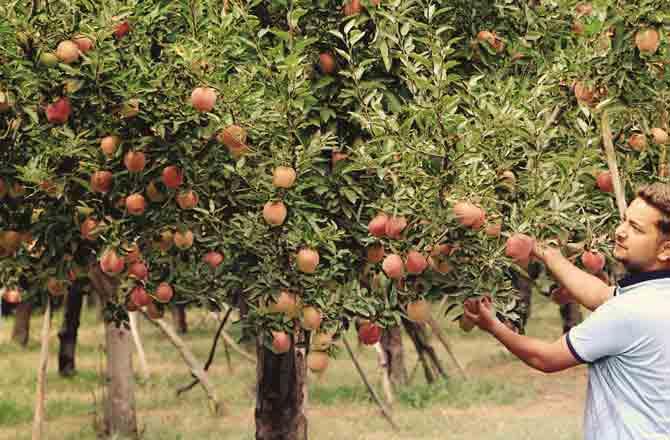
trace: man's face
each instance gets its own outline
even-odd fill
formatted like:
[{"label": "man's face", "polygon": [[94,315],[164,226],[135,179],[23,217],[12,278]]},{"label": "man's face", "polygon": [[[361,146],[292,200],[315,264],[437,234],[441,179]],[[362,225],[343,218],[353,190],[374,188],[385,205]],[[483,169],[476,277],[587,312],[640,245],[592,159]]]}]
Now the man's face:
[{"label": "man's face", "polygon": [[662,234],[657,225],[661,217],[660,211],[649,205],[642,199],[636,197],[630,204],[625,213],[623,221],[617,228],[615,234],[615,240],[614,257],[621,262],[630,271],[637,272],[658,270],[664,268],[668,263],[659,258],[667,239]]}]

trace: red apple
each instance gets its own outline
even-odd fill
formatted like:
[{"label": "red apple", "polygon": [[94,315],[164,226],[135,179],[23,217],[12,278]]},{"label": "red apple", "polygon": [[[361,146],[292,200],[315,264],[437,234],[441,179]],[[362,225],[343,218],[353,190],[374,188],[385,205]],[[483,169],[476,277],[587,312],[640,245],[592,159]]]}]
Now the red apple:
[{"label": "red apple", "polygon": [[105,137],[101,139],[100,147],[104,154],[109,157],[113,156],[117,149],[120,143],[120,138],[114,135],[110,135]]},{"label": "red apple", "polygon": [[534,244],[534,239],[528,235],[517,233],[508,238],[506,245],[506,249],[505,254],[516,262],[524,262],[529,260]]},{"label": "red apple", "polygon": [[93,173],[90,179],[90,184],[93,191],[105,194],[110,191],[112,185],[113,175],[110,171],[97,171]]},{"label": "red apple", "polygon": [[382,328],[374,323],[366,322],[359,327],[358,332],[359,339],[363,344],[368,345],[373,345],[380,341],[382,333]]},{"label": "red apple", "polygon": [[315,373],[320,373],[324,372],[327,368],[329,363],[329,358],[327,353],[322,351],[310,351],[307,356],[307,365],[310,370]]},{"label": "red apple", "polygon": [[315,272],[320,260],[319,252],[313,249],[303,248],[297,253],[296,260],[297,266],[300,271],[304,273],[311,274]]},{"label": "red apple", "polygon": [[407,221],[405,217],[402,216],[398,217],[393,216],[388,219],[385,226],[385,235],[390,238],[395,239],[399,239],[403,230],[404,230],[407,225]]},{"label": "red apple", "polygon": [[267,223],[272,226],[277,226],[283,224],[287,216],[287,211],[286,207],[283,202],[279,201],[274,202],[269,201],[264,205],[263,212],[263,217],[266,222]]},{"label": "red apple", "polygon": [[146,280],[148,277],[148,270],[145,264],[138,261],[131,264],[128,269],[128,275],[139,280]]},{"label": "red apple", "polygon": [[217,268],[222,262],[223,262],[224,258],[223,254],[214,251],[210,251],[203,256],[202,260],[207,264],[213,269]]},{"label": "red apple", "polygon": [[383,237],[386,232],[386,226],[388,222],[389,218],[386,214],[381,213],[376,216],[369,222],[368,226],[368,230],[370,234],[376,237]]},{"label": "red apple", "polygon": [[198,87],[193,90],[191,96],[191,103],[193,107],[197,110],[201,112],[207,112],[211,111],[214,107],[216,103],[217,97],[217,93],[213,88],[205,87]]},{"label": "red apple", "polygon": [[93,49],[94,45],[93,40],[88,37],[84,36],[75,36],[72,41],[76,44],[79,50],[82,54],[86,54],[88,52]]},{"label": "red apple", "polygon": [[57,100],[46,107],[46,113],[47,119],[50,123],[59,124],[64,124],[69,118],[71,114],[72,110],[71,104],[69,98],[65,97],[62,97]]},{"label": "red apple", "polygon": [[115,275],[120,273],[124,270],[125,263],[124,259],[119,256],[114,249],[109,249],[104,252],[100,260],[100,267],[103,272],[109,275]]},{"label": "red apple", "polygon": [[181,209],[192,209],[198,205],[199,198],[196,192],[192,190],[188,190],[180,193],[176,196],[177,203]]},{"label": "red apple", "polygon": [[155,295],[158,301],[164,303],[168,303],[172,298],[174,294],[173,287],[172,289],[171,285],[165,282],[162,282],[157,286]]},{"label": "red apple", "polygon": [[302,308],[302,312],[301,323],[302,327],[306,330],[313,331],[318,330],[321,324],[322,318],[321,314],[317,308],[311,306]]},{"label": "red apple", "polygon": [[614,190],[612,175],[609,171],[603,171],[598,174],[596,181],[597,186],[601,191],[606,192],[612,193]]},{"label": "red apple", "polygon": [[182,185],[183,181],[183,174],[180,168],[176,166],[168,166],[163,169],[162,174],[162,180],[166,187],[171,189],[175,189]]},{"label": "red apple", "polygon": [[133,304],[134,304],[139,308],[149,305],[152,301],[150,296],[143,287],[137,286],[132,289],[130,297]]},{"label": "red apple", "polygon": [[288,188],[292,187],[296,179],[296,171],[292,167],[282,166],[277,166],[273,171],[273,178],[272,182],[275,187],[282,188]]},{"label": "red apple", "polygon": [[273,340],[272,343],[272,349],[275,354],[280,354],[285,353],[289,351],[291,346],[291,341],[290,337],[287,333],[283,332],[276,331],[272,331]]},{"label": "red apple", "polygon": [[319,55],[319,66],[323,74],[329,75],[335,72],[336,67],[335,58],[331,53],[325,52]]},{"label": "red apple", "polygon": [[70,64],[76,62],[79,58],[80,54],[80,50],[77,44],[70,40],[66,40],[59,43],[56,50],[56,55],[62,62],[66,64]]},{"label": "red apple", "polygon": [[126,209],[128,213],[135,216],[140,215],[144,213],[146,207],[146,203],[145,198],[140,194],[137,193],[129,195],[125,200]]},{"label": "red apple", "polygon": [[114,29],[113,34],[116,39],[119,40],[129,33],[130,29],[130,25],[128,21],[124,21],[117,23],[114,25]]},{"label": "red apple", "polygon": [[404,264],[401,257],[396,254],[390,254],[384,258],[382,265],[383,270],[389,278],[394,279],[401,279],[404,275]]},{"label": "red apple", "polygon": [[585,251],[581,256],[581,260],[586,270],[594,274],[601,272],[605,266],[605,258],[603,254],[597,252]]},{"label": "red apple", "polygon": [[413,250],[408,252],[405,264],[406,269],[409,274],[420,274],[427,268],[428,264],[426,257],[417,251]]},{"label": "red apple", "polygon": [[187,230],[183,232],[177,230],[174,234],[174,243],[179,249],[184,250],[193,246],[194,236],[191,230]]},{"label": "red apple", "polygon": [[128,151],[124,158],[124,164],[127,169],[131,172],[136,173],[143,171],[146,165],[146,157],[144,153],[140,151]]}]

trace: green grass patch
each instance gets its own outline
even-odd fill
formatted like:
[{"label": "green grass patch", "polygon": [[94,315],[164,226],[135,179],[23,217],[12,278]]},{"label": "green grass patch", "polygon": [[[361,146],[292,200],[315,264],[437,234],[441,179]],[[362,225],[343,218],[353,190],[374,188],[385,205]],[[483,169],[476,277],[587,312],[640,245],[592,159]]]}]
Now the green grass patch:
[{"label": "green grass patch", "polygon": [[92,402],[86,402],[74,399],[50,399],[47,403],[46,411],[49,418],[55,418],[67,416],[78,416],[92,413],[94,409]]},{"label": "green grass patch", "polygon": [[398,392],[398,400],[404,405],[414,408],[425,408],[433,404],[438,403],[452,407],[465,408],[483,403],[505,405],[511,404],[521,399],[533,397],[535,390],[528,386],[522,388],[503,382],[490,381],[485,379],[476,379],[478,380],[438,382],[433,384],[422,384],[408,387]]},{"label": "green grass patch", "polygon": [[18,425],[30,421],[34,415],[31,407],[19,404],[13,401],[7,400],[0,400],[0,426],[9,426]]},{"label": "green grass patch", "polygon": [[339,384],[336,386],[311,386],[309,392],[309,398],[310,402],[317,402],[323,405],[335,405],[339,403],[364,402],[370,400],[369,393],[363,385],[347,385]]}]

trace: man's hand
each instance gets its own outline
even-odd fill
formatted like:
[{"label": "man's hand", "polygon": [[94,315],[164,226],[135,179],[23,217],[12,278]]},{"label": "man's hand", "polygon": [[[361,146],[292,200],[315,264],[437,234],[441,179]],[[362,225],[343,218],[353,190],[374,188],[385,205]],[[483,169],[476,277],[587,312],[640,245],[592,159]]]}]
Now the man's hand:
[{"label": "man's hand", "polygon": [[495,325],[499,323],[494,311],[491,299],[488,295],[478,299],[473,298],[467,299],[464,303],[464,315],[482,330],[489,332],[491,332]]},{"label": "man's hand", "polygon": [[531,255],[542,261],[546,263],[546,258],[552,254],[559,253],[560,255],[560,250],[556,248],[551,247],[548,245],[539,241],[535,239]]}]

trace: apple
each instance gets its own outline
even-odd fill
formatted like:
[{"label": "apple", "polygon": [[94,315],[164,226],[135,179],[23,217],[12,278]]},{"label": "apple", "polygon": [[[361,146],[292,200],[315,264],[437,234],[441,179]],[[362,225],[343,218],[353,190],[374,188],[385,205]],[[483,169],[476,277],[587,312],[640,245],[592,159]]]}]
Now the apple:
[{"label": "apple", "polygon": [[212,269],[215,269],[223,262],[224,258],[223,254],[220,253],[215,251],[210,251],[204,255],[202,259],[204,263],[208,264]]},{"label": "apple", "polygon": [[282,166],[277,166],[273,171],[273,178],[272,183],[275,187],[288,189],[288,188],[292,187],[295,182],[296,178],[296,171],[292,167]]},{"label": "apple", "polygon": [[296,257],[297,269],[304,273],[311,274],[315,272],[320,260],[319,252],[313,249],[304,248],[299,250]]},{"label": "apple", "polygon": [[183,174],[180,168],[176,166],[172,165],[164,168],[162,172],[162,180],[166,187],[171,189],[175,189],[182,185],[183,181]]},{"label": "apple", "polygon": [[214,107],[216,103],[217,97],[217,93],[213,88],[205,87],[197,87],[192,91],[191,98],[191,103],[194,108],[200,112],[210,112]]},{"label": "apple", "polygon": [[80,55],[80,50],[77,44],[70,40],[66,40],[60,42],[57,47],[55,54],[63,63],[67,64],[71,64],[75,62],[79,59]]},{"label": "apple", "polygon": [[278,331],[272,331],[273,340],[272,341],[272,351],[276,354],[280,354],[285,353],[289,351],[291,346],[291,338],[287,333]]},{"label": "apple", "polygon": [[263,212],[263,217],[266,222],[267,223],[272,226],[278,226],[283,224],[287,216],[287,211],[286,207],[283,202],[279,201],[274,202],[269,201],[264,205]]},{"label": "apple", "polygon": [[72,111],[72,107],[69,98],[65,97],[62,97],[57,100],[46,107],[46,113],[47,119],[50,123],[59,124],[63,124],[68,121]]},{"label": "apple", "polygon": [[159,302],[164,303],[168,303],[172,298],[174,294],[173,288],[166,282],[161,282],[156,289],[156,297]]}]

